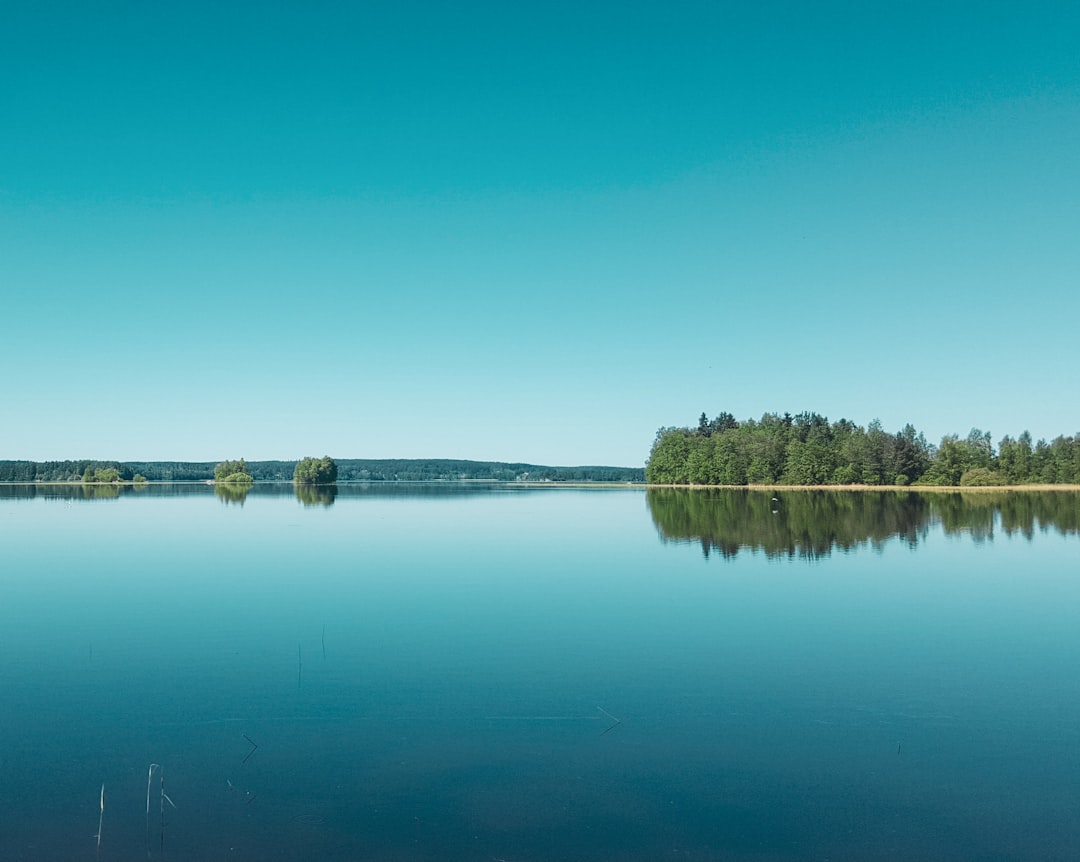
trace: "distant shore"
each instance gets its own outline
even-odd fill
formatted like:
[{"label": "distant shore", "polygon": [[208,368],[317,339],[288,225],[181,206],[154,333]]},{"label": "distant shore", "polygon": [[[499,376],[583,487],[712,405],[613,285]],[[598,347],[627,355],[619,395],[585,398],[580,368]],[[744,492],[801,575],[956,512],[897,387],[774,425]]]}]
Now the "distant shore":
[{"label": "distant shore", "polygon": [[[939,493],[946,492],[980,493],[999,492],[1042,492],[1049,491],[1080,492],[1080,484],[1032,484],[981,486],[895,485],[798,485],[776,484],[723,485],[673,484],[648,483],[628,481],[571,481],[557,480],[521,481],[490,479],[474,479],[452,480],[438,479],[434,480],[344,480],[333,484],[342,485],[482,485],[487,484],[511,487],[538,488],[618,488],[708,490],[738,490],[804,492],[811,491],[850,492],[870,492],[891,491]],[[127,480],[116,482],[93,482],[46,480],[24,481],[0,481],[0,485],[16,485],[88,487],[102,488],[113,487],[142,487],[152,485],[217,485],[213,480],[149,480],[138,482]],[[253,485],[293,484],[291,480],[254,480]]]},{"label": "distant shore", "polygon": [[[336,480],[340,482],[391,481],[436,481],[567,482],[602,483],[645,482],[644,467],[624,467],[597,465],[563,466],[536,465],[527,463],[446,459],[338,459],[332,459],[337,468]],[[95,472],[107,470],[118,472],[121,482],[140,476],[151,482],[212,480],[222,463],[169,461],[49,461],[45,462],[0,460],[0,482],[81,482],[88,470]],[[238,472],[245,472],[258,482],[293,481],[299,461],[246,461],[240,458]]]}]

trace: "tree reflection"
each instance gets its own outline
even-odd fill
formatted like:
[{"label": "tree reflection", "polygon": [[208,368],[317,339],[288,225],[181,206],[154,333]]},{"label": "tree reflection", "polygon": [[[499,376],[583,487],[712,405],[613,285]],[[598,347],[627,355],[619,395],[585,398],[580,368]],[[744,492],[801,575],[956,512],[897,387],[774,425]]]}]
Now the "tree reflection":
[{"label": "tree reflection", "polygon": [[119,498],[121,491],[120,486],[108,484],[85,484],[80,487],[84,499],[115,499]]},{"label": "tree reflection", "polygon": [[897,539],[914,548],[931,527],[939,525],[946,534],[967,534],[978,542],[992,540],[996,528],[1031,538],[1036,530],[1052,527],[1064,533],[1080,532],[1080,494],[1057,492],[921,493],[913,491],[780,491],[737,489],[682,489],[660,488],[647,490],[647,505],[663,541],[698,541],[706,557],[715,552],[728,559],[744,549],[764,552],[766,556],[814,559],[828,555],[835,549],[847,552],[864,545],[880,550],[888,540]]},{"label": "tree reflection", "polygon": [[251,485],[243,484],[221,483],[216,483],[213,487],[216,495],[224,504],[236,504],[242,506],[246,500],[251,489]]},{"label": "tree reflection", "polygon": [[294,486],[297,500],[304,506],[321,506],[328,507],[332,505],[337,495],[338,491],[336,484],[316,485],[297,483]]}]

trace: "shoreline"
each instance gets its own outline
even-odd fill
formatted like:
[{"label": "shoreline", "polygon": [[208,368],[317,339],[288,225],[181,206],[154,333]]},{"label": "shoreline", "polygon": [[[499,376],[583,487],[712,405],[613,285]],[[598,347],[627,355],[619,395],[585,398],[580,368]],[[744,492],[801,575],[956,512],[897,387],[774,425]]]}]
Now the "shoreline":
[{"label": "shoreline", "polygon": [[[871,492],[880,491],[985,493],[990,492],[1038,492],[1051,491],[1080,492],[1080,484],[1033,484],[984,486],[894,485],[797,485],[775,484],[722,485],[670,484],[637,482],[503,481],[492,479],[469,479],[464,480],[347,480],[329,484],[378,486],[405,485],[493,485],[524,488],[589,488],[717,490],[785,491],[794,492],[821,491],[845,492]],[[0,486],[57,486],[98,488],[143,487],[153,485],[218,485],[212,480],[148,480],[137,483],[131,480],[116,482],[36,481],[0,481]],[[293,480],[256,480],[242,486],[296,484]],[[329,485],[315,485],[314,487],[329,487]]]},{"label": "shoreline", "polygon": [[677,488],[691,490],[723,489],[730,490],[753,490],[816,491],[845,491],[862,492],[871,491],[946,492],[988,492],[1063,491],[1080,491],[1080,484],[1031,484],[980,486],[938,485],[793,485],[771,484],[726,485],[669,484],[643,484],[647,488]]}]

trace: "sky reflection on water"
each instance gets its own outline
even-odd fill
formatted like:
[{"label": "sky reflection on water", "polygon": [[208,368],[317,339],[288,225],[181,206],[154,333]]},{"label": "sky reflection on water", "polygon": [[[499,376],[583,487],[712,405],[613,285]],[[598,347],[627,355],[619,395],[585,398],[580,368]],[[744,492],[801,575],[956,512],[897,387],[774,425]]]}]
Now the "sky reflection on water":
[{"label": "sky reflection on water", "polygon": [[[0,830],[13,859],[76,859],[93,853],[100,783],[107,787],[102,860],[144,853],[146,769],[163,763],[177,810],[167,815],[167,855],[178,858],[473,859],[657,858],[750,859],[1073,858],[1080,854],[1073,808],[1080,766],[1075,670],[1079,661],[1076,497],[1042,505],[1033,531],[1003,529],[1008,513],[992,508],[991,533],[964,524],[986,524],[986,497],[965,514],[960,501],[812,501],[817,523],[785,494],[786,523],[800,527],[775,545],[777,516],[725,500],[656,498],[639,490],[341,489],[331,505],[305,505],[287,487],[226,505],[204,487],[190,493],[124,494],[113,500],[0,498],[5,595],[0,610],[0,730],[7,741],[0,767],[8,813]],[[850,552],[801,554],[834,534]],[[703,556],[702,543],[739,550]]]}]

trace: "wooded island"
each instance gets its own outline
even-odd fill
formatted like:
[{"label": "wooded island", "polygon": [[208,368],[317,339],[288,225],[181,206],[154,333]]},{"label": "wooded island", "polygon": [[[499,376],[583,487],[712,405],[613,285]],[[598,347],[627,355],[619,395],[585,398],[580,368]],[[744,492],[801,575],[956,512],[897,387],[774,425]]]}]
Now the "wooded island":
[{"label": "wooded island", "polygon": [[320,459],[305,456],[296,466],[293,479],[295,483],[305,485],[322,485],[333,484],[337,481],[338,473],[337,465],[332,458],[326,456]]},{"label": "wooded island", "polygon": [[254,480],[248,468],[245,460],[242,458],[235,461],[228,460],[218,463],[214,470],[214,481],[219,484],[240,485],[248,485],[253,484]]},{"label": "wooded island", "polygon": [[731,413],[721,412],[711,420],[702,412],[697,427],[666,427],[659,429],[645,469],[646,481],[651,484],[691,485],[721,485],[774,484],[810,486],[853,485],[988,486],[1030,484],[1080,484],[1080,434],[1034,443],[1026,430],[1016,438],[1005,436],[994,449],[990,434],[974,427],[965,438],[947,434],[936,447],[909,423],[896,433],[887,433],[876,419],[864,428],[844,418],[832,423],[817,413],[782,414],[765,413],[760,420],[737,421]]}]

